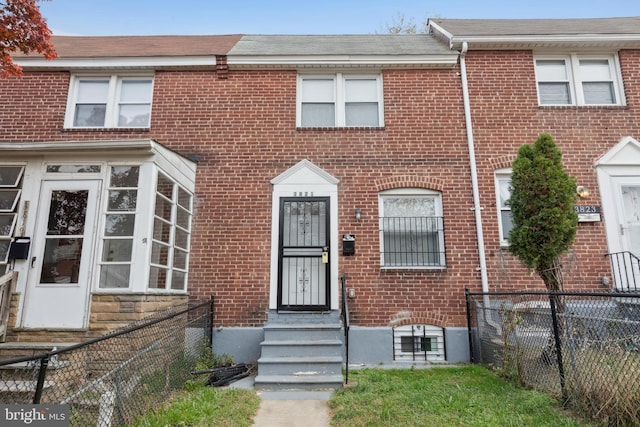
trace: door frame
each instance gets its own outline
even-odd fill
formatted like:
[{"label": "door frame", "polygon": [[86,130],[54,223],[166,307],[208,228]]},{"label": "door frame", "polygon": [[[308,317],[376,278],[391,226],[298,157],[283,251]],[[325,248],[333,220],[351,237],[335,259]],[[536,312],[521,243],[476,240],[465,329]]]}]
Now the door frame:
[{"label": "door frame", "polygon": [[[101,199],[102,183],[101,179],[93,177],[85,179],[42,179],[37,199],[38,203],[33,243],[26,282],[20,324],[26,329],[52,328],[59,329],[81,329],[86,327],[88,323],[90,299],[93,283],[94,262],[98,225],[101,209]],[[51,192],[58,190],[88,189],[88,200],[93,206],[88,204],[89,220],[85,222],[78,283],[74,285],[64,284],[56,284],[40,285],[40,277],[46,240],[45,236],[50,208]],[[71,301],[80,304],[80,316],[72,320],[68,317],[58,324],[54,324],[49,320],[42,322],[37,316],[30,320],[34,310],[38,310],[41,305],[36,298],[44,297],[35,293],[54,294],[58,290],[66,289],[70,291],[75,288],[78,293]],[[85,280],[83,284],[81,277]]]},{"label": "door frame", "polygon": [[327,303],[329,310],[339,310],[338,289],[339,284],[338,247],[338,186],[339,180],[309,161],[305,159],[292,166],[270,181],[273,185],[272,200],[272,223],[270,261],[270,277],[269,310],[278,310],[278,278],[279,256],[279,231],[280,197],[329,197],[329,214],[330,220],[329,241],[333,242],[329,250],[330,277],[329,281],[330,299]]},{"label": "door frame", "polygon": [[[331,299],[331,265],[328,258],[325,264],[322,259],[323,246],[328,249],[332,247],[331,234],[330,232],[331,228],[330,197],[281,197],[279,203],[280,207],[279,218],[279,236],[278,271],[278,310],[303,311],[324,311],[328,310]],[[317,255],[309,254],[303,258],[318,258],[320,263],[325,265],[324,284],[318,284],[318,289],[324,287],[324,304],[284,304],[283,299],[284,285],[283,287],[284,271],[284,258],[296,258],[299,256],[285,256],[284,235],[284,206],[286,202],[325,202],[325,220],[326,240],[324,245],[319,245],[312,248],[319,249]]]}]

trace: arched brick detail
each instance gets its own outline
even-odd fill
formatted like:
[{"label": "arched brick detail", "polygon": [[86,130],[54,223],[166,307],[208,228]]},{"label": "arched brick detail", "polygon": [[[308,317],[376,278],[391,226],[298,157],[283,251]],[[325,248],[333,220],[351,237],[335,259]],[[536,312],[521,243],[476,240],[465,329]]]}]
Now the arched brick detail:
[{"label": "arched brick detail", "polygon": [[420,188],[443,191],[445,187],[445,181],[442,179],[430,176],[403,175],[405,176],[393,176],[376,179],[375,184],[377,191],[381,191],[399,188]]},{"label": "arched brick detail", "polygon": [[447,316],[438,311],[433,311],[426,313],[410,313],[404,312],[404,316],[399,317],[397,316],[392,317],[389,321],[389,325],[393,327],[398,327],[413,324],[419,324],[430,325],[444,328],[447,324]]},{"label": "arched brick detail", "polygon": [[508,155],[503,155],[505,156],[501,156],[494,158],[493,157],[490,161],[491,166],[493,170],[499,169],[508,168],[512,167],[513,162],[515,159],[515,157]]}]

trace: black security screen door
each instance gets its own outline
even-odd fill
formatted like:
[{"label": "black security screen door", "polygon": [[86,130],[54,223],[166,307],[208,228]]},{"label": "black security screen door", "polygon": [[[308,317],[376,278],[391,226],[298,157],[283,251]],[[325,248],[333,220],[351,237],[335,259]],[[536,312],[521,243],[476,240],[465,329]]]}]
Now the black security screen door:
[{"label": "black security screen door", "polygon": [[284,198],[280,199],[278,294],[278,309],[285,310],[326,310],[330,307],[328,303],[330,299],[329,290],[330,271],[329,254],[329,198],[311,197],[313,198]]}]

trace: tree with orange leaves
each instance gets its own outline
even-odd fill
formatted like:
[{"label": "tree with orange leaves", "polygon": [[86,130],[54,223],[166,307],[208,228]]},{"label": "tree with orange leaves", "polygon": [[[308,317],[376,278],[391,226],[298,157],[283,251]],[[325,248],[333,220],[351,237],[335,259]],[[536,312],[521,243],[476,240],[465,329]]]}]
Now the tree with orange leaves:
[{"label": "tree with orange leaves", "polygon": [[51,41],[52,33],[40,12],[39,7],[36,3],[40,0],[0,0],[0,77],[22,76],[22,68],[13,62],[11,54],[18,51],[27,54],[35,52],[42,54],[47,59],[53,59],[57,56]]}]

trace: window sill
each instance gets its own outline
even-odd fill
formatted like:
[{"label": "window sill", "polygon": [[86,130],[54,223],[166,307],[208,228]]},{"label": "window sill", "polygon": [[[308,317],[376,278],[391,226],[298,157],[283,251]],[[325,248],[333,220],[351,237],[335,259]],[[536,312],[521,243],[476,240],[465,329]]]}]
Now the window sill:
[{"label": "window sill", "polygon": [[557,109],[566,110],[625,110],[629,109],[627,105],[572,105],[541,105],[539,103],[538,108],[541,110],[559,110]]},{"label": "window sill", "polygon": [[381,271],[389,272],[400,271],[405,271],[409,270],[425,272],[440,272],[448,270],[446,266],[381,266]]},{"label": "window sill", "polygon": [[357,126],[349,127],[346,126],[342,127],[296,127],[296,131],[303,131],[301,132],[308,131],[382,131],[386,130],[386,126],[370,126],[372,127],[364,126]]},{"label": "window sill", "polygon": [[149,289],[145,291],[133,290],[126,288],[111,288],[109,289],[98,289],[93,291],[93,294],[104,294],[108,295],[115,294],[138,295],[174,295],[178,296],[183,295],[188,295],[188,291],[172,291],[161,289],[156,290],[154,289]]},{"label": "window sill", "polygon": [[89,127],[85,128],[79,127],[74,128],[63,128],[62,131],[65,132],[150,132],[150,127]]}]

